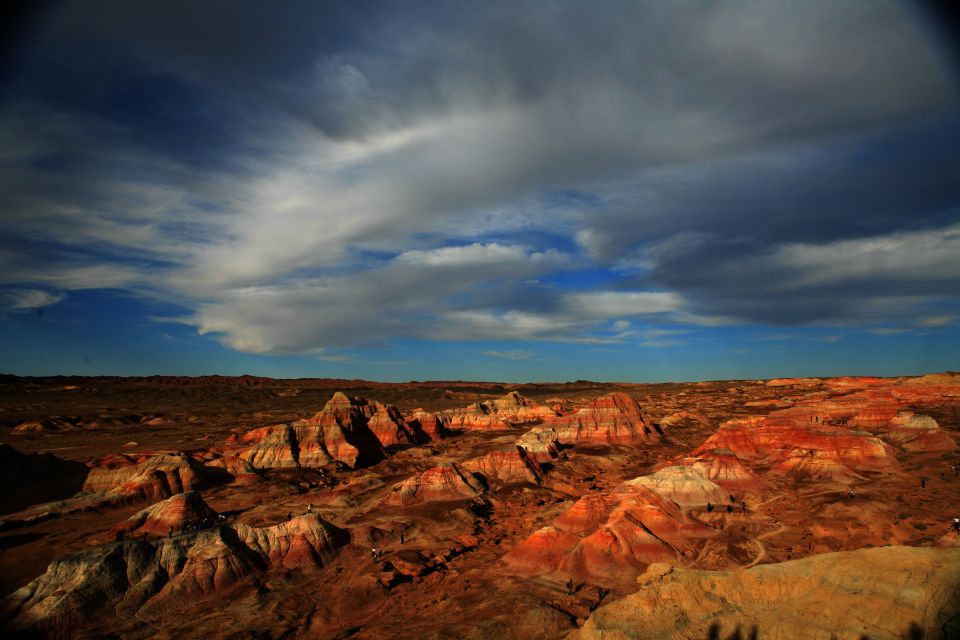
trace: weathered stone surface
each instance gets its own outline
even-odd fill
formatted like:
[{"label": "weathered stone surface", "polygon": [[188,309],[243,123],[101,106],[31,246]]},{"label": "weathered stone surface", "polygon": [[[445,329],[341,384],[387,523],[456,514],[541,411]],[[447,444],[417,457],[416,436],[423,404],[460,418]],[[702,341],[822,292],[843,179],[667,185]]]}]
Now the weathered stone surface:
[{"label": "weathered stone surface", "polygon": [[818,555],[778,564],[756,566],[747,570],[713,572],[679,568],[664,572],[662,565],[651,565],[637,592],[594,611],[581,629],[569,634],[568,640],[690,639],[739,637],[858,640],[865,637],[877,640],[890,640],[911,637],[941,638],[956,637],[960,630],[960,549],[885,547]]},{"label": "weathered stone surface", "polygon": [[721,487],[710,480],[702,470],[693,466],[674,466],[661,469],[653,474],[636,478],[627,482],[628,486],[641,485],[670,500],[685,508],[702,507],[710,503],[714,505],[725,504],[729,499],[729,493]]},{"label": "weathered stone surface", "polygon": [[172,532],[180,532],[188,526],[196,526],[202,523],[218,524],[219,514],[208,506],[198,491],[188,491],[173,496],[148,507],[116,526],[113,530],[136,535],[168,536]]},{"label": "weathered stone surface", "polygon": [[452,412],[449,416],[451,427],[469,430],[502,430],[509,429],[516,425],[537,422],[553,418],[557,414],[549,407],[538,404],[532,400],[521,395],[515,390],[498,399],[473,404],[463,409]]},{"label": "weathered stone surface", "polygon": [[124,454],[116,454],[100,461],[92,467],[83,486],[83,491],[90,493],[106,493],[115,494],[130,499],[161,499],[186,491],[205,488],[210,483],[212,474],[206,467],[185,453],[177,452],[150,456],[139,456]]},{"label": "weathered stone surface", "polygon": [[660,435],[643,415],[637,402],[625,393],[611,393],[598,398],[575,414],[549,419],[546,425],[556,431],[559,442],[566,444],[589,443],[614,444],[634,444],[660,440]]},{"label": "weathered stone surface", "polygon": [[560,452],[560,443],[556,431],[548,427],[535,427],[518,439],[517,446],[527,452],[528,455],[539,463],[545,463],[550,462],[558,457]]},{"label": "weathered stone surface", "polygon": [[406,506],[431,501],[460,499],[473,497],[483,492],[485,487],[470,472],[455,464],[448,464],[428,469],[395,485],[392,492],[384,502],[390,505]]},{"label": "weathered stone surface", "polygon": [[318,566],[327,562],[348,539],[346,533],[311,513],[271,527],[224,526],[158,540],[153,544],[140,541],[116,543],[62,557],[51,563],[44,574],[3,600],[3,614],[12,630],[28,630],[66,637],[73,626],[108,609],[125,616],[148,614],[152,609],[196,606],[197,599],[230,586],[244,576],[278,567]]},{"label": "weathered stone surface", "polygon": [[529,456],[524,449],[519,447],[506,451],[495,451],[464,461],[461,466],[466,470],[482,475],[488,481],[497,481],[503,483],[524,482],[539,483],[543,476],[543,471],[535,459]]}]

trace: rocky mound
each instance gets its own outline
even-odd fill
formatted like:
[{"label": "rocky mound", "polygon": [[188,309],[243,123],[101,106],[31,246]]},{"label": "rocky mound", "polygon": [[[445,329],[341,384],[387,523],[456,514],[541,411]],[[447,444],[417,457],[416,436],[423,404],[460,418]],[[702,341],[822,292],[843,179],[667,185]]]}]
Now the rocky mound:
[{"label": "rocky mound", "polygon": [[431,501],[451,500],[474,497],[484,491],[484,486],[472,473],[455,464],[449,464],[428,469],[395,485],[385,501],[387,505],[406,506]]},{"label": "rocky mound", "polygon": [[377,404],[377,411],[370,417],[367,426],[383,447],[406,444],[415,444],[420,441],[413,429],[406,421],[396,407],[389,405],[381,405]]},{"label": "rocky mound", "polygon": [[824,554],[777,564],[760,565],[747,570],[711,572],[652,565],[640,579],[638,592],[595,610],[582,628],[568,636],[569,640],[648,638],[652,639],[752,637],[769,638],[870,638],[874,640],[959,637],[960,633],[960,549],[886,547]]},{"label": "rocky mound", "polygon": [[[247,432],[241,438],[241,443],[252,445],[238,454],[241,458],[248,461],[254,468],[319,467],[338,461],[353,467],[371,464],[385,457],[384,447],[368,425],[380,405],[373,405],[360,398],[351,398],[338,391],[321,411],[308,420],[295,421],[289,424],[264,427]],[[393,421],[393,417],[401,419],[398,412],[385,410],[385,415],[378,420],[386,439],[390,429],[400,429],[400,424]]]},{"label": "rocky mound", "polygon": [[449,416],[451,426],[469,430],[497,430],[510,429],[515,425],[542,421],[555,417],[556,413],[549,407],[539,404],[515,391],[511,391],[499,399],[476,403],[465,408],[454,412]]},{"label": "rocky mound", "polygon": [[129,500],[136,499],[158,500],[186,491],[201,489],[212,483],[215,478],[215,473],[185,453],[175,452],[146,457],[124,454],[116,454],[100,461],[90,469],[83,487],[83,492],[114,494]]},{"label": "rocky mound", "polygon": [[517,572],[540,574],[558,573],[575,579],[604,584],[625,584],[645,569],[649,563],[677,559],[686,543],[692,537],[711,535],[712,531],[701,524],[687,520],[677,504],[640,485],[627,485],[617,493],[589,495],[580,499],[549,526],[539,529],[509,552],[503,560]]},{"label": "rocky mound", "polygon": [[556,432],[559,442],[566,444],[589,443],[616,444],[634,444],[644,442],[659,441],[660,435],[644,417],[637,402],[625,393],[619,392],[601,396],[574,414],[554,418],[548,421],[547,425]]},{"label": "rocky mound", "polygon": [[0,513],[12,513],[34,504],[56,500],[69,497],[81,490],[89,468],[82,463],[63,460],[51,454],[23,454],[7,444],[0,443],[0,486],[5,487],[0,497]]},{"label": "rocky mound", "polygon": [[482,475],[488,482],[493,481],[504,483],[526,482],[539,483],[543,476],[543,470],[535,459],[528,455],[523,448],[518,447],[508,451],[494,451],[463,462],[462,467],[468,471]]},{"label": "rocky mound", "polygon": [[139,512],[127,520],[114,527],[114,531],[122,531],[129,534],[147,535],[163,537],[183,530],[189,526],[219,523],[219,514],[207,505],[198,491],[188,491],[173,496],[155,504]]},{"label": "rocky mound", "polygon": [[550,462],[558,457],[560,452],[560,443],[556,431],[547,427],[535,427],[518,439],[517,446],[525,451],[529,457],[539,463],[545,463]]},{"label": "rocky mound", "polygon": [[706,477],[729,492],[740,493],[745,492],[749,493],[761,491],[765,484],[761,477],[746,467],[733,452],[727,449],[715,449],[701,452],[699,456],[688,460],[690,465],[702,471]]},{"label": "rocky mound", "polygon": [[642,485],[653,491],[659,495],[675,502],[683,508],[703,507],[710,503],[714,505],[726,504],[730,497],[728,492],[718,485],[711,481],[701,469],[691,466],[674,466],[661,469],[653,474],[636,478],[627,482],[628,486]]},{"label": "rocky mound", "polygon": [[893,448],[876,437],[864,432],[799,420],[776,413],[766,417],[756,417],[729,421],[723,424],[720,429],[692,453],[697,456],[717,448],[730,450],[741,460],[751,464],[775,464],[798,455],[814,453],[812,457],[825,457],[854,470],[884,470],[895,466],[896,460]]},{"label": "rocky mound", "polygon": [[224,589],[246,575],[260,573],[279,566],[284,568],[318,566],[330,560],[348,540],[348,534],[311,513],[268,528],[222,526],[152,542],[133,541],[111,544],[63,557],[52,562],[43,575],[3,600],[3,616],[12,630],[28,630],[58,637],[70,637],[74,626],[102,612],[115,612],[122,616],[150,617],[151,612],[171,608],[196,606],[198,599]]},{"label": "rocky mound", "polygon": [[907,450],[916,451],[952,451],[957,448],[956,443],[939,425],[931,416],[919,415],[907,411],[898,413],[890,422],[888,426],[879,433],[882,438]]},{"label": "rocky mound", "polygon": [[447,427],[448,421],[445,417],[417,408],[406,420],[410,427],[417,435],[419,439],[431,441],[441,440],[451,435]]}]

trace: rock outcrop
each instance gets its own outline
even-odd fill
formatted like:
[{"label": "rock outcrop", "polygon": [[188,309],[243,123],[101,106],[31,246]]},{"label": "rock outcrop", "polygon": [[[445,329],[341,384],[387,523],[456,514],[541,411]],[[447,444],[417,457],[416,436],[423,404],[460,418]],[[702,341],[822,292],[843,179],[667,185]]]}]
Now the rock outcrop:
[{"label": "rock outcrop", "polygon": [[549,407],[538,404],[529,398],[523,396],[516,391],[512,391],[498,399],[476,403],[458,411],[452,412],[449,417],[451,427],[469,430],[503,430],[512,428],[514,425],[538,422],[553,418],[557,414]]},{"label": "rock outcrop", "polygon": [[881,429],[879,435],[885,440],[911,451],[952,451],[956,449],[957,445],[948,433],[941,429],[936,420],[929,416],[915,414],[906,410],[897,414],[886,427]]},{"label": "rock outcrop", "polygon": [[675,502],[683,508],[705,507],[708,503],[715,505],[726,504],[729,499],[729,493],[709,479],[702,469],[692,466],[672,466],[661,469],[653,474],[636,478],[626,482],[628,486],[641,485],[653,491],[659,495]]},{"label": "rock outcrop", "polygon": [[741,460],[752,465],[774,465],[791,458],[800,458],[804,456],[825,458],[855,471],[868,470],[885,470],[896,466],[895,452],[892,447],[875,436],[864,432],[796,419],[778,412],[766,417],[754,417],[728,421],[691,454],[697,456],[718,448],[729,450]]},{"label": "rock outcrop", "polygon": [[517,446],[525,451],[530,458],[541,464],[550,462],[558,457],[560,453],[561,447],[556,431],[547,427],[535,427],[517,439]]},{"label": "rock outcrop", "polygon": [[116,454],[97,462],[90,470],[83,487],[83,492],[112,494],[127,500],[160,500],[185,491],[201,489],[211,484],[215,473],[185,453],[175,452],[149,456],[139,456],[131,454]]},{"label": "rock outcrop", "polygon": [[539,483],[543,476],[543,470],[535,459],[528,455],[524,449],[517,447],[512,450],[504,451],[495,451],[464,461],[461,466],[466,470],[481,475],[488,481],[496,481],[502,483],[511,483],[522,482]]},{"label": "rock outcrop", "polygon": [[228,587],[246,575],[261,573],[277,567],[305,567],[322,565],[331,559],[348,540],[348,534],[310,513],[265,529],[241,525],[216,527],[151,543],[135,540],[112,544],[62,557],[52,562],[43,575],[3,600],[3,616],[11,630],[26,630],[58,637],[68,637],[75,626],[106,610],[127,617],[149,618],[154,610],[196,606],[198,599]]},{"label": "rock outcrop", "polygon": [[635,444],[660,440],[660,434],[643,415],[637,402],[625,393],[619,392],[601,396],[574,414],[554,418],[547,421],[547,425],[555,431],[559,442],[566,444],[590,443],[601,444]]},{"label": "rock outcrop", "polygon": [[695,458],[688,459],[690,465],[702,471],[706,477],[729,492],[740,493],[754,493],[762,490],[765,484],[761,477],[746,467],[732,451],[720,448],[703,451]]},{"label": "rock outcrop", "polygon": [[569,634],[568,640],[603,640],[748,637],[771,638],[838,638],[886,640],[905,638],[950,638],[960,636],[960,549],[885,547],[817,555],[797,560],[732,571],[703,571],[653,564],[639,580],[639,591],[594,611],[581,629]]},{"label": "rock outcrop", "polygon": [[395,485],[385,501],[387,505],[406,506],[431,501],[451,500],[475,497],[484,491],[484,486],[471,472],[454,463],[428,469]]},{"label": "rock outcrop", "polygon": [[431,441],[442,440],[450,435],[448,427],[449,422],[447,418],[418,408],[414,410],[412,414],[406,418],[407,423],[416,434],[421,438]]},{"label": "rock outcrop", "polygon": [[631,580],[651,562],[679,559],[681,547],[691,538],[709,534],[713,531],[698,522],[688,521],[677,504],[642,485],[628,483],[615,493],[584,496],[548,526],[538,530],[510,551],[503,560],[517,572],[540,574],[557,573],[582,580],[605,584],[623,583]]},{"label": "rock outcrop", "polygon": [[[300,420],[287,424],[264,427],[247,432],[240,438],[240,442],[251,445],[239,454],[241,458],[248,461],[254,468],[319,467],[338,461],[353,467],[374,463],[385,456],[384,447],[369,427],[369,421],[377,412],[378,405],[372,405],[361,398],[351,398],[338,391],[321,411],[308,420]],[[384,407],[385,414],[379,423],[390,422],[392,416],[399,417],[399,412],[391,412]],[[399,424],[393,423],[390,428],[399,429]]]},{"label": "rock outcrop", "polygon": [[406,421],[397,408],[391,405],[381,405],[377,403],[377,410],[369,419],[367,426],[383,447],[398,445],[415,444],[421,440],[410,425]]},{"label": "rock outcrop", "polygon": [[163,537],[183,530],[188,526],[196,526],[204,523],[213,525],[219,522],[219,514],[208,506],[198,491],[188,491],[173,496],[148,507],[113,528],[116,533],[121,531],[127,534],[144,535]]}]

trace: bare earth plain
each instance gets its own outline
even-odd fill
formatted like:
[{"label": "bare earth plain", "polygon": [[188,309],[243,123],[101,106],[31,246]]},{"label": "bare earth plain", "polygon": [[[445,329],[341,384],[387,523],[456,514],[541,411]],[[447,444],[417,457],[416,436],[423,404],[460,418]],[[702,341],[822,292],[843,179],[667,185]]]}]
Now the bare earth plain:
[{"label": "bare earth plain", "polygon": [[82,377],[26,378],[0,375],[0,619],[7,637],[104,638],[675,638],[960,638],[960,540],[953,526],[960,486],[960,374],[942,373],[910,378],[825,378],[650,384],[567,383],[509,385],[467,382],[381,383],[323,379],[279,380],[250,377]]}]

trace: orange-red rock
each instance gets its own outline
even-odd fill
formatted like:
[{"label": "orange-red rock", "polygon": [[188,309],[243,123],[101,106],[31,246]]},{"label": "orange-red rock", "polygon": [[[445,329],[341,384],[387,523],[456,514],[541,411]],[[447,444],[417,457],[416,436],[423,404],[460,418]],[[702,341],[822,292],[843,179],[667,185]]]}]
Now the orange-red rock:
[{"label": "orange-red rock", "polygon": [[418,437],[418,440],[427,440],[431,441],[442,440],[450,435],[448,427],[449,421],[446,417],[418,408],[406,419],[407,423]]},{"label": "orange-red rock", "polygon": [[702,469],[694,466],[672,466],[661,469],[652,474],[636,478],[627,482],[628,487],[639,485],[645,487],[685,508],[702,507],[710,503],[715,505],[724,504],[730,499],[729,493],[708,478]]},{"label": "orange-red rock", "polygon": [[386,499],[384,504],[404,506],[430,501],[462,499],[475,496],[483,492],[484,488],[471,472],[455,464],[449,464],[428,469],[395,485],[391,494]]},{"label": "orange-red rock", "polygon": [[3,612],[12,630],[28,630],[58,637],[68,637],[76,623],[108,610],[123,616],[148,615],[159,608],[191,607],[207,594],[225,589],[244,576],[277,567],[287,568],[317,566],[328,562],[348,540],[347,533],[324,521],[315,514],[308,514],[271,527],[255,528],[243,525],[215,527],[193,533],[160,539],[154,544],[138,541],[116,543],[62,557],[52,562],[45,573],[4,600]]},{"label": "orange-red rock", "polygon": [[539,483],[543,476],[543,471],[537,461],[528,455],[524,449],[519,447],[506,451],[495,451],[464,461],[461,466],[467,470],[481,475],[488,481],[498,481],[503,483],[524,482]]},{"label": "orange-red rock", "polygon": [[472,404],[464,409],[453,412],[449,417],[451,427],[472,430],[499,430],[510,429],[515,425],[542,421],[556,416],[554,410],[549,407],[539,404],[513,390],[499,399]]},{"label": "orange-red rock", "polygon": [[651,562],[680,558],[680,549],[688,538],[710,534],[710,530],[699,523],[688,521],[676,503],[639,484],[628,483],[615,493],[584,496],[550,525],[538,530],[510,551],[503,560],[516,571],[544,574],[556,573],[605,584],[628,583]]},{"label": "orange-red rock", "polygon": [[109,493],[121,495],[131,499],[162,499],[181,492],[202,488],[210,482],[210,471],[201,464],[185,453],[177,452],[152,456],[143,458],[134,455],[118,454],[100,461],[90,471],[83,486],[84,491],[90,493]]},{"label": "orange-red rock", "polygon": [[205,522],[211,525],[219,523],[219,514],[207,505],[198,491],[188,491],[173,496],[150,506],[115,527],[113,531],[123,531],[128,533],[143,534],[162,537],[167,536],[172,532],[179,532],[189,525],[199,525]]},{"label": "orange-red rock", "polygon": [[619,444],[634,444],[660,440],[660,435],[643,415],[637,402],[626,393],[618,392],[599,397],[575,414],[553,418],[546,424],[556,432],[559,442],[565,444],[588,443]]},{"label": "orange-red rock", "polygon": [[517,446],[525,451],[530,458],[541,464],[550,462],[558,457],[560,453],[560,444],[556,431],[548,427],[541,426],[535,427],[526,433],[517,440]]}]

